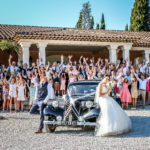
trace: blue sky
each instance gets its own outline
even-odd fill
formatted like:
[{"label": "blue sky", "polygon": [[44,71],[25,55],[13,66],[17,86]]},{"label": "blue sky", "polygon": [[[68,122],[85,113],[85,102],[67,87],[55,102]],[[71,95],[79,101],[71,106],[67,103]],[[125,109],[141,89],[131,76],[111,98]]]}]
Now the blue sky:
[{"label": "blue sky", "polygon": [[[49,26],[54,27],[75,27],[77,21],[79,16],[79,13],[82,8],[82,4],[88,0],[0,0],[0,15],[1,13],[0,20],[0,24],[6,24],[27,25]],[[94,17],[95,25],[100,22],[100,20],[102,12],[105,14],[106,29],[117,30],[124,30],[126,24],[131,22],[130,21],[131,9],[133,8],[134,0],[89,0],[91,5],[92,13]]]}]

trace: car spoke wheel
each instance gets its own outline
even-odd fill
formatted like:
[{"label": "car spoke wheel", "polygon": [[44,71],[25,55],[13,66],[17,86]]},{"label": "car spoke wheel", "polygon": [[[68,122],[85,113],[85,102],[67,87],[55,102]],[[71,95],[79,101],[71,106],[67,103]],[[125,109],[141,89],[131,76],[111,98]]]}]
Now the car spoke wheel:
[{"label": "car spoke wheel", "polygon": [[[45,126],[46,132],[51,133],[55,132],[57,125],[47,124],[45,124]],[[50,121],[56,120],[56,118],[49,116],[45,116],[45,120]]]}]

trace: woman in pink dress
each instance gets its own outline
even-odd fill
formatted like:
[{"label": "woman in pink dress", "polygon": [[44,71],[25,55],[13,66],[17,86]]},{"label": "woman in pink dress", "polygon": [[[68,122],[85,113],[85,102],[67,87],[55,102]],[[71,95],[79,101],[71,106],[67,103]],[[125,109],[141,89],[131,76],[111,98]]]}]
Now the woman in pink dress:
[{"label": "woman in pink dress", "polygon": [[128,79],[126,77],[123,82],[123,86],[120,92],[120,96],[122,104],[122,108],[126,107],[124,108],[128,109],[128,103],[131,103],[132,102],[131,95],[129,91],[128,87],[132,82],[132,81],[128,83]]}]

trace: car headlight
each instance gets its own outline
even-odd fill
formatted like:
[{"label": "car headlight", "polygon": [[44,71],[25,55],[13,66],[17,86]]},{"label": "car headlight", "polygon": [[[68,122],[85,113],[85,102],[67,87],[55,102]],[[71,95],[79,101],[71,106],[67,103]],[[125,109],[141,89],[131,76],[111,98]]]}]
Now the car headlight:
[{"label": "car headlight", "polygon": [[91,108],[93,106],[93,102],[91,101],[87,101],[86,103],[86,107],[89,108]]},{"label": "car headlight", "polygon": [[57,121],[62,121],[62,116],[58,116],[56,117]]},{"label": "car headlight", "polygon": [[53,103],[52,101],[52,106],[55,108],[57,108],[59,105],[58,101],[54,101]]}]

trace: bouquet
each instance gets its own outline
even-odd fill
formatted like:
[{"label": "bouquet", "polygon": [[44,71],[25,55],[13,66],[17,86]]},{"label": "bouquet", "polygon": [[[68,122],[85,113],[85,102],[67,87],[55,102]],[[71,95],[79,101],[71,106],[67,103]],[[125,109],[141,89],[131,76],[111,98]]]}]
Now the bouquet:
[{"label": "bouquet", "polygon": [[110,81],[106,83],[106,87],[109,89],[113,89],[114,87],[114,82],[112,81]]}]

